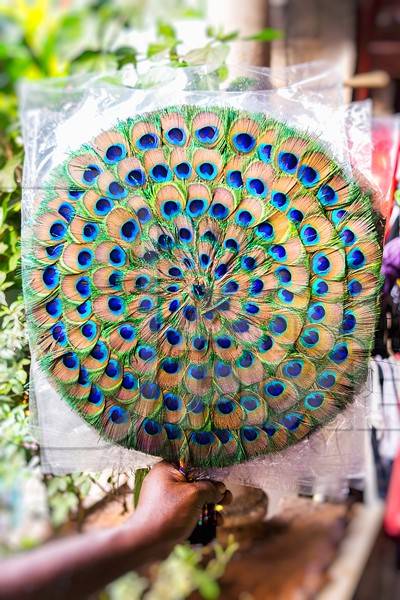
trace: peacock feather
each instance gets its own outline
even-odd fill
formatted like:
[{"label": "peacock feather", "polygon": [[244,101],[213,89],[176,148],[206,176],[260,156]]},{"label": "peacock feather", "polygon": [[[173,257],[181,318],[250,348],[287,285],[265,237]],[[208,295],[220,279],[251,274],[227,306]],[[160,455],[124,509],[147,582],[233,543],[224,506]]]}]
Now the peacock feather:
[{"label": "peacock feather", "polygon": [[363,191],[316,140],[264,115],[223,108],[180,106],[140,115],[119,123],[73,153],[53,174],[37,201],[36,215],[25,250],[24,285],[31,339],[40,365],[65,401],[104,436],[122,445],[194,466],[222,466],[277,451],[297,442],[328,421],[349,403],[364,377],[374,329],[380,283],[381,250],[369,193]]}]

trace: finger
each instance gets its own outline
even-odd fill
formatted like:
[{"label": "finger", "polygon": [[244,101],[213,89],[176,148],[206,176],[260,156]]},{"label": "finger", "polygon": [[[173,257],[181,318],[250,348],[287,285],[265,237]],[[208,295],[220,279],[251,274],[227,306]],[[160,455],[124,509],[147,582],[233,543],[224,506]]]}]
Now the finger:
[{"label": "finger", "polygon": [[233,497],[232,493],[228,490],[227,489],[222,498],[219,502],[220,505],[226,506],[231,504],[233,499]]},{"label": "finger", "polygon": [[153,466],[151,470],[152,471],[169,477],[175,481],[181,481],[185,480],[185,476],[181,472],[176,466],[163,460]]},{"label": "finger", "polygon": [[218,482],[209,480],[201,480],[199,481],[193,482],[201,496],[202,503],[219,503],[223,497],[226,491],[226,487],[222,482]]}]

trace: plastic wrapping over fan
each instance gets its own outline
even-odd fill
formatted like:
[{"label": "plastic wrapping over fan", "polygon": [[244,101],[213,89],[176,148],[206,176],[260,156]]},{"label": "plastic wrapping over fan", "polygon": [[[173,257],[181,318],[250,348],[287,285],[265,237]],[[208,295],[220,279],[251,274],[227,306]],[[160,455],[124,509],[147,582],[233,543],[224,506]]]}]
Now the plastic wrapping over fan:
[{"label": "plastic wrapping over fan", "polygon": [[[364,168],[368,164],[366,130],[362,131],[341,105],[340,83],[334,71],[319,64],[301,66],[277,73],[256,69],[230,69],[229,79],[220,84],[211,69],[156,69],[135,82],[131,72],[95,77],[89,82],[80,78],[23,85],[21,92],[22,119],[26,151],[23,198],[23,241],[29,240],[37,223],[47,217],[43,209],[43,190],[68,156],[80,157],[79,148],[94,139],[100,140],[102,132],[115,127],[118,122],[133,130],[143,114],[163,115],[161,121],[180,111],[172,108],[181,106],[183,134],[190,121],[189,115],[207,114],[213,118],[244,120],[247,115],[257,115],[258,124],[265,118],[314,137],[342,167],[344,177],[351,177],[352,167]],[[53,472],[84,470],[96,471],[108,467],[127,469],[148,464],[156,459],[117,445],[104,438],[69,408],[59,395],[60,390],[44,367],[43,350],[32,346],[33,361],[31,383],[31,401],[35,418],[34,428],[41,446],[44,469]],[[333,421],[295,446],[223,471],[224,476],[265,487],[266,483],[285,489],[307,480],[324,481],[328,470],[332,480],[339,480],[345,475],[358,475],[361,467],[360,437],[363,429],[362,412],[363,401],[356,401]],[[223,465],[252,458],[252,453],[238,452],[238,459],[193,461],[196,466]],[[349,160],[349,148],[346,138],[349,122],[354,125],[351,132],[353,145],[362,149],[358,166]],[[249,190],[261,195],[259,174],[249,173],[245,183]],[[241,448],[252,441],[251,419],[244,431],[237,425]],[[198,164],[193,153],[194,169],[218,160],[207,147],[207,162],[201,154]],[[218,198],[210,197],[211,207],[228,201],[225,188],[221,188]],[[226,398],[215,430],[222,430],[228,402]],[[136,446],[151,453],[173,458],[171,454],[159,452],[145,443]],[[111,398],[112,372],[100,386]],[[32,246],[23,244],[25,266],[31,259]],[[118,412],[112,429],[114,442],[118,440],[115,423],[125,422]],[[293,428],[296,414],[287,413],[283,417]],[[103,314],[102,297],[100,293],[96,314]],[[67,269],[74,273],[69,256],[64,258]],[[146,170],[160,166],[156,156]],[[72,236],[80,243],[80,234],[75,227]],[[112,232],[115,227],[109,218],[107,231]],[[146,130],[139,135],[156,136],[154,132]],[[98,168],[92,160],[89,176]],[[168,140],[182,153],[177,140]],[[196,440],[201,446],[205,439],[196,434]],[[239,410],[244,414],[247,409],[244,403]],[[277,392],[278,372],[276,379],[273,392]],[[124,147],[114,140],[112,147]],[[169,168],[174,168],[172,153]],[[40,344],[40,336],[31,338]],[[105,410],[114,411],[114,403]],[[126,228],[123,235],[133,235]],[[151,352],[143,343],[144,352]],[[145,432],[153,434],[152,426]],[[318,400],[312,397],[310,406]],[[295,367],[288,361],[287,368]]]}]

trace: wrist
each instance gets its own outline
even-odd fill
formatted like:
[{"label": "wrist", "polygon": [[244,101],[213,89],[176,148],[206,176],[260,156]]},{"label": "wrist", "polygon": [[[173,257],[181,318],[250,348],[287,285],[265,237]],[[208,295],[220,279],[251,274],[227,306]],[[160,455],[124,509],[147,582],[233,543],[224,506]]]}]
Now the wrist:
[{"label": "wrist", "polygon": [[172,549],[175,542],[165,538],[165,536],[156,524],[149,519],[143,519],[139,511],[131,516],[128,521],[120,526],[115,530],[116,542],[116,546],[127,552],[140,557],[140,563],[147,561],[158,560],[164,558]]}]

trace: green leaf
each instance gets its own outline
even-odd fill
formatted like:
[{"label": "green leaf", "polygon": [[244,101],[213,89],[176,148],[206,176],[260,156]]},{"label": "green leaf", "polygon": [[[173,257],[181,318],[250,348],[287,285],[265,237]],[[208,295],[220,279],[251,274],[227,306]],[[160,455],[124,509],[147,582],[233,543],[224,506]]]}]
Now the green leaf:
[{"label": "green leaf", "polygon": [[281,30],[270,28],[266,28],[261,30],[255,34],[248,36],[244,37],[243,40],[250,41],[270,42],[276,40],[283,38],[283,34]]},{"label": "green leaf", "polygon": [[134,507],[136,508],[138,504],[139,500],[140,493],[143,483],[144,480],[150,470],[149,468],[144,468],[136,470],[135,474],[134,483]]},{"label": "green leaf", "polygon": [[157,23],[157,35],[164,38],[176,40],[177,38],[176,32],[173,26],[165,21],[159,20]]},{"label": "green leaf", "polygon": [[0,171],[0,191],[10,192],[16,189],[17,185],[15,179],[15,171],[16,167],[20,164],[21,160],[21,154],[15,155],[5,163],[5,165]]}]

